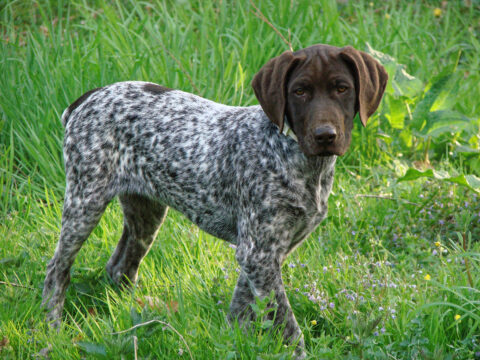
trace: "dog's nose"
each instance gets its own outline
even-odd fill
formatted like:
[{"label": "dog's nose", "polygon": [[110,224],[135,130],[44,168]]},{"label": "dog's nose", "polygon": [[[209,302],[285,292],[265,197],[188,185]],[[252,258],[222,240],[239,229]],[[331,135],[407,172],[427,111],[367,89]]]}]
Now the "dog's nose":
[{"label": "dog's nose", "polygon": [[334,128],[330,126],[323,126],[315,129],[314,134],[316,141],[321,145],[328,145],[334,142],[336,138],[337,134],[335,128]]}]

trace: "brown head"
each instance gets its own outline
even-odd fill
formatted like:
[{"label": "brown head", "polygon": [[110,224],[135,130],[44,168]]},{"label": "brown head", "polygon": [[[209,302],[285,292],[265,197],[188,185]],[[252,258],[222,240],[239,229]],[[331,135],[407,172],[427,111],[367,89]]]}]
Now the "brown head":
[{"label": "brown head", "polygon": [[367,54],[349,46],[341,48],[319,44],[295,52],[287,51],[265,64],[255,76],[252,83],[257,98],[268,118],[283,131],[285,116],[297,137],[301,149],[307,156],[343,155],[349,147],[354,118],[357,112],[364,127],[369,117],[375,112],[381,100],[388,78],[386,71],[377,61]]}]

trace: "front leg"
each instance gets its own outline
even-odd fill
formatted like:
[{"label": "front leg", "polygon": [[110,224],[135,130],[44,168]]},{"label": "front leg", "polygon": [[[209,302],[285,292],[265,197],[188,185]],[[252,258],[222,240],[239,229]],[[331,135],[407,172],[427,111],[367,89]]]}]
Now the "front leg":
[{"label": "front leg", "polygon": [[267,242],[256,243],[252,240],[245,238],[239,242],[236,253],[236,258],[242,270],[234,294],[232,301],[230,319],[234,318],[238,316],[240,322],[248,318],[252,318],[254,315],[249,305],[254,302],[254,295],[262,299],[270,295],[273,289],[275,296],[274,301],[276,302],[270,306],[277,306],[274,322],[275,326],[281,325],[285,322],[285,327],[283,331],[283,338],[286,343],[293,343],[298,341],[297,348],[295,354],[297,359],[301,359],[305,357],[303,335],[293,313],[286,294],[281,274],[281,266],[280,261],[284,256],[280,249],[275,246],[266,247]]}]

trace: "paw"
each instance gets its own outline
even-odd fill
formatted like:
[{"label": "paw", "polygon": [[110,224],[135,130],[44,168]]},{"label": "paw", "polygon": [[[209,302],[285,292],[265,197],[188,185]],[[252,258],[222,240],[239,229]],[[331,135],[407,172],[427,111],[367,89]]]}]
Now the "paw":
[{"label": "paw", "polygon": [[57,330],[57,332],[60,328],[61,322],[61,307],[60,309],[58,305],[51,310],[51,311],[47,313],[46,317],[46,321],[48,325],[52,328]]},{"label": "paw", "polygon": [[294,359],[297,360],[301,360],[306,358],[307,356],[305,351],[303,351],[303,348],[301,351],[297,349],[294,353]]}]

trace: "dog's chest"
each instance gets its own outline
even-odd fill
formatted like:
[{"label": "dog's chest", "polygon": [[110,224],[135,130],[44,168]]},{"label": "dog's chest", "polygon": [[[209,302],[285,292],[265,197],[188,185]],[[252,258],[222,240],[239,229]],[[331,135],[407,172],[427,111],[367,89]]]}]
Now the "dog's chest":
[{"label": "dog's chest", "polygon": [[328,209],[328,199],[332,188],[334,177],[334,169],[336,156],[320,158],[313,167],[317,169],[318,173],[306,173],[306,183],[303,203],[305,207],[305,213],[303,219],[301,217],[297,222],[298,228],[291,238],[293,239],[290,251],[295,247],[319,225],[326,217]]},{"label": "dog's chest", "polygon": [[291,244],[289,245],[290,251],[305,239],[322,221],[326,216],[328,208],[328,203],[327,205],[328,198],[331,188],[331,183],[329,183],[326,188],[322,188],[320,184],[315,192],[305,192],[304,200],[297,208],[302,210],[296,210],[292,216],[291,227],[289,231],[290,233]]}]

